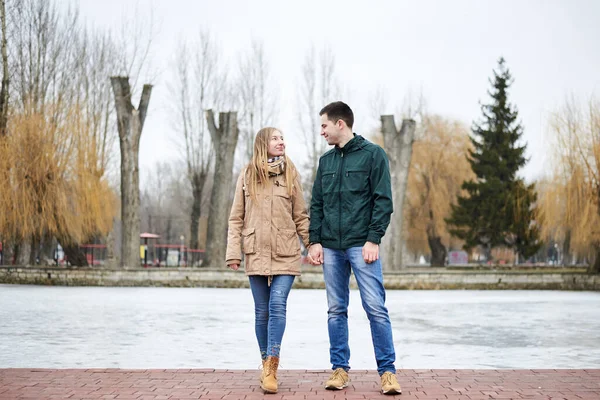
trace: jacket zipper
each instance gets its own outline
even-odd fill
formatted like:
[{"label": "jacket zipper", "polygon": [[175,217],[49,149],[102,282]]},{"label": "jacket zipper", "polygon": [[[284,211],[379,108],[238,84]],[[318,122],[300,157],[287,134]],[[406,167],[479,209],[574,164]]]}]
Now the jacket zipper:
[{"label": "jacket zipper", "polygon": [[340,245],[339,246],[340,250],[342,247],[342,226],[341,222],[342,212],[341,210],[342,206],[342,195],[341,191],[342,185],[343,173],[344,157],[344,153],[342,149],[341,154],[341,161],[339,175],[339,188],[338,192],[339,196],[339,219],[338,217]]}]

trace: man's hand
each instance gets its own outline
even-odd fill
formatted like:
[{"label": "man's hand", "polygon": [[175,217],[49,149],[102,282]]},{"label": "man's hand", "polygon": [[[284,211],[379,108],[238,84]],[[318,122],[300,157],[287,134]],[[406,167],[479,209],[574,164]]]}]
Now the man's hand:
[{"label": "man's hand", "polygon": [[370,264],[371,263],[379,259],[379,245],[371,242],[366,242],[362,250],[362,255],[365,262]]},{"label": "man's hand", "polygon": [[321,265],[323,262],[323,249],[321,244],[319,243],[315,243],[310,246],[308,250],[308,259],[311,264],[316,266],[317,265]]},{"label": "man's hand", "polygon": [[228,267],[233,270],[236,271],[239,269],[240,265],[240,264],[235,263],[237,264],[229,264]]}]

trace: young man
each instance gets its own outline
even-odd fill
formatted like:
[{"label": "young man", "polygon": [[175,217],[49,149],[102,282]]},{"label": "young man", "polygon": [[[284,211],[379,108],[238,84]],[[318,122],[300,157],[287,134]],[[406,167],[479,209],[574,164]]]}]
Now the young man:
[{"label": "young man", "polygon": [[352,270],[356,278],[363,306],[370,322],[371,333],[383,394],[398,394],[402,392],[396,378],[395,357],[391,325],[385,302],[382,268],[379,258],[379,245],[389,223],[393,209],[389,167],[387,156],[382,148],[353,133],[352,128],[354,120],[353,112],[348,105],[342,102],[335,102],[326,106],[320,111],[321,121],[321,134],[332,148],[320,158],[316,179],[313,186],[310,220],[310,234],[309,261],[315,265],[323,264],[324,277],[328,302],[328,326],[330,345],[330,356],[333,372],[325,387],[332,390],[339,390],[348,386],[348,376],[350,352],[348,341],[349,278]]}]

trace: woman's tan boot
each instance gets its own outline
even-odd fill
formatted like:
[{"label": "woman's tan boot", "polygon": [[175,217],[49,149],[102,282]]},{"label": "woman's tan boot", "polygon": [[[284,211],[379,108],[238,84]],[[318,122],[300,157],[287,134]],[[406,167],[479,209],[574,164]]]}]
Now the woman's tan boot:
[{"label": "woman's tan boot", "polygon": [[279,357],[273,357],[269,356],[266,361],[261,384],[261,388],[267,393],[277,393],[278,386],[277,377],[277,371],[279,363]]},{"label": "woman's tan boot", "polygon": [[266,370],[266,359],[262,359],[262,368],[260,378],[260,384],[262,385],[265,376]]}]

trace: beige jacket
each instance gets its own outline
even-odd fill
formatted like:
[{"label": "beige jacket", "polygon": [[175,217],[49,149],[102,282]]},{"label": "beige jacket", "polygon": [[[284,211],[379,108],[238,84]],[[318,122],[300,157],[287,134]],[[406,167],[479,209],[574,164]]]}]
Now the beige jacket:
[{"label": "beige jacket", "polygon": [[247,275],[300,275],[301,251],[298,235],[306,247],[309,243],[309,219],[302,191],[299,174],[296,174],[292,196],[288,194],[285,174],[270,177],[271,185],[262,185],[258,188],[257,201],[253,199],[245,186],[247,180],[244,176],[245,168],[237,180],[235,195],[229,219],[228,239],[227,243],[226,260],[227,265],[240,263],[242,251],[245,256],[245,270]]}]

